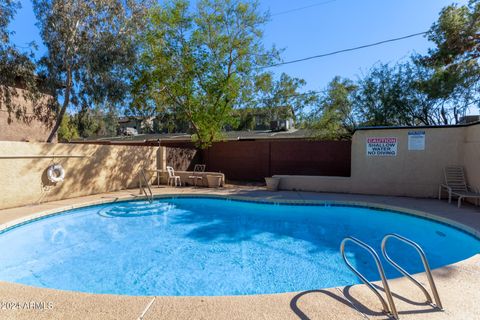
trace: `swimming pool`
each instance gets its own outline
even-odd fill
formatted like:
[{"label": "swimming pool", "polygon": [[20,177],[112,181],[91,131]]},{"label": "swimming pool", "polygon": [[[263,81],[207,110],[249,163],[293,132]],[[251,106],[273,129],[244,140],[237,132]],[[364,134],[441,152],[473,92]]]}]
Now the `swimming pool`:
[{"label": "swimming pool", "polygon": [[[480,241],[468,234],[447,225],[408,215],[370,208],[327,205],[277,205],[219,199],[178,197],[158,199],[151,203],[143,201],[120,202],[71,210],[10,229],[0,234],[0,280],[8,281],[41,287],[97,293],[140,295],[208,296],[276,293],[325,288],[360,283],[359,279],[346,267],[339,252],[339,244],[345,236],[355,236],[380,251],[379,246],[384,235],[393,232],[412,239],[422,246],[426,253],[432,269],[470,257],[480,251]],[[412,273],[424,271],[418,257],[413,249],[393,239],[388,248],[391,256]],[[379,280],[374,263],[368,253],[350,244],[347,248],[347,256],[354,266],[372,280]],[[386,275],[390,278],[402,276],[385,262]]]}]

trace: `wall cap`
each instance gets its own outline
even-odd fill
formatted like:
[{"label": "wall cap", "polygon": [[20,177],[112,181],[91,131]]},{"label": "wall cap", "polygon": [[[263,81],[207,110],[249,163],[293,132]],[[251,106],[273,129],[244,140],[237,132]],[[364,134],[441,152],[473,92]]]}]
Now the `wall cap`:
[{"label": "wall cap", "polygon": [[354,130],[356,131],[377,130],[382,130],[403,129],[407,130],[420,129],[434,129],[453,128],[470,127],[468,126],[480,125],[480,121],[470,123],[466,124],[446,125],[436,125],[414,126],[381,126],[363,127],[359,127]]}]

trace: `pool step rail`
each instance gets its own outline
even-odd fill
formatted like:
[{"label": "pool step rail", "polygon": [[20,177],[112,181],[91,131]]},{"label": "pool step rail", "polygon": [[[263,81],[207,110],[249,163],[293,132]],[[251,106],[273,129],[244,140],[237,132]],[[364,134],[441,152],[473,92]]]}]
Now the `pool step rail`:
[{"label": "pool step rail", "polygon": [[[381,243],[381,249],[384,257],[390,264],[422,290],[429,304],[438,309],[443,311],[443,308],[426,256],[422,248],[415,242],[407,238],[396,234],[392,233],[384,236]],[[383,307],[383,311],[388,315],[398,320],[399,316],[393,298],[383,267],[378,255],[374,249],[365,243],[354,237],[347,237],[341,242],[340,251],[345,262],[348,268],[352,270],[368,288],[370,288],[379,299]],[[394,238],[414,248],[420,256],[429,282],[430,288],[433,294],[436,303],[434,303],[426,288],[419,282],[411,276],[411,275],[389,256],[386,247],[388,240]],[[373,257],[382,281],[387,301],[383,297],[376,287],[350,263],[347,258],[345,252],[345,244],[348,242],[353,242],[367,251]]]},{"label": "pool step rail", "polygon": [[140,194],[144,194],[148,201],[151,203],[153,202],[153,193],[151,189],[150,185],[147,178],[146,177],[145,170],[143,169],[141,169],[138,175],[139,183]]},{"label": "pool step rail", "polygon": [[[343,258],[346,264],[361,280],[376,295],[382,304],[383,310],[386,314],[398,320],[399,318],[396,308],[383,267],[379,257],[375,250],[371,247],[365,243],[353,237],[346,237],[341,243],[340,250]],[[356,244],[370,253],[373,258],[375,262],[380,276],[382,281],[388,303],[388,305],[384,298],[375,286],[352,265],[348,260],[345,253],[345,243],[350,242]]]},{"label": "pool step rail", "polygon": [[[428,261],[424,252],[422,248],[418,244],[411,240],[400,235],[392,233],[385,235],[382,241],[381,246],[382,253],[385,259],[394,267],[418,287],[419,287],[424,294],[427,300],[433,307],[443,310],[443,307],[435,284]],[[429,284],[431,290],[435,300],[434,304],[430,295],[427,290],[420,282],[415,279],[404,269],[400,265],[390,258],[387,252],[386,246],[388,239],[396,239],[414,248],[418,253],[422,261]]]}]

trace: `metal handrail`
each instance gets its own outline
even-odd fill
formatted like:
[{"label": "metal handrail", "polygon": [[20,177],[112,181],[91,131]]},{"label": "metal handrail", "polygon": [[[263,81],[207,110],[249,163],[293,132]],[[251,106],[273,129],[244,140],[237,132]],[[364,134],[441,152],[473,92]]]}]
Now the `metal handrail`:
[{"label": "metal handrail", "polygon": [[[422,290],[428,302],[438,309],[443,310],[443,307],[435,284],[432,276],[430,267],[427,260],[426,256],[422,248],[418,244],[411,240],[397,234],[388,234],[384,236],[381,244],[381,248],[383,255],[388,262],[411,281]],[[416,249],[422,260],[424,267],[429,283],[431,289],[435,299],[435,304],[433,304],[433,301],[430,295],[424,286],[419,282],[415,279],[405,270],[393,260],[389,257],[386,248],[386,244],[388,239],[395,238],[411,246]]]},{"label": "metal handrail", "polygon": [[[340,249],[343,258],[346,264],[362,281],[366,285],[372,290],[379,299],[383,307],[384,312],[390,315],[395,319],[399,320],[399,316],[394,303],[393,299],[384,270],[378,255],[375,250],[365,243],[353,237],[347,237],[341,242]],[[348,260],[345,254],[345,244],[350,241],[358,245],[366,250],[371,254],[375,261],[378,271],[380,275],[385,292],[388,302],[388,304],[377,289],[371,284],[369,280],[364,277]]]},{"label": "metal handrail", "polygon": [[[144,192],[143,193],[147,199],[150,203],[153,202],[153,193],[146,177],[145,172],[143,169],[141,169],[138,176],[139,176],[139,183],[140,193]],[[144,181],[147,188],[147,190],[143,187],[142,182],[142,177]],[[148,189],[148,194],[147,192]]]}]

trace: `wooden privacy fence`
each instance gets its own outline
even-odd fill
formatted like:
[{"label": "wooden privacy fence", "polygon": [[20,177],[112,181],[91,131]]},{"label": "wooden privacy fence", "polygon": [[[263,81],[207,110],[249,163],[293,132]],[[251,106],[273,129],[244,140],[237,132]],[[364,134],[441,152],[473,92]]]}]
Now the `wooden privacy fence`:
[{"label": "wooden privacy fence", "polygon": [[250,181],[259,181],[266,177],[278,174],[289,175],[343,176],[350,176],[351,150],[351,141],[319,141],[297,140],[256,140],[254,141],[238,141],[218,142],[208,149],[202,152],[202,160],[207,166],[207,171],[218,171],[224,173],[228,180]]},{"label": "wooden privacy fence", "polygon": [[[262,181],[264,177],[268,177],[276,174],[287,175],[338,176],[350,176],[351,158],[351,141],[325,141],[290,139],[274,140],[246,140],[219,142],[214,143],[208,150],[197,150],[191,141],[161,141],[161,146],[166,147],[166,165],[172,166],[177,170],[184,171],[193,170],[195,163],[205,163],[208,171],[220,172],[224,173],[227,180],[248,181]],[[158,141],[131,141],[127,145],[158,146]],[[104,142],[100,141],[96,144],[111,144],[111,142]],[[80,143],[92,143],[90,142],[76,142]]]}]

